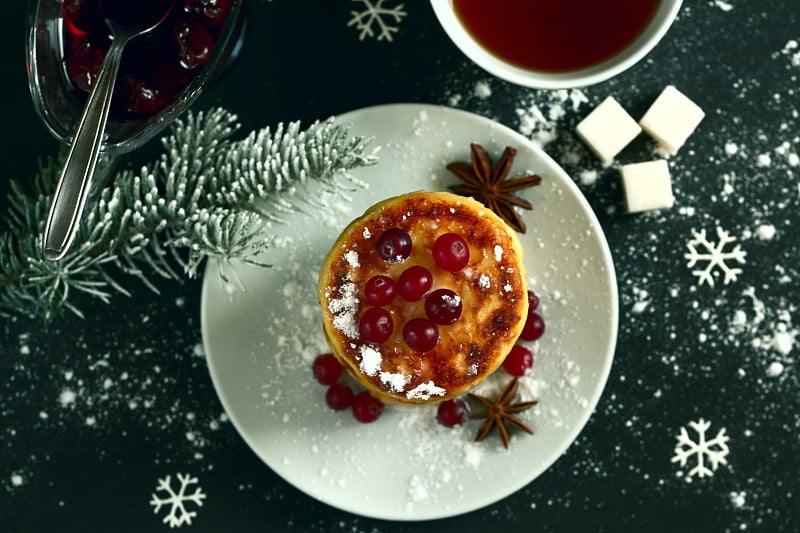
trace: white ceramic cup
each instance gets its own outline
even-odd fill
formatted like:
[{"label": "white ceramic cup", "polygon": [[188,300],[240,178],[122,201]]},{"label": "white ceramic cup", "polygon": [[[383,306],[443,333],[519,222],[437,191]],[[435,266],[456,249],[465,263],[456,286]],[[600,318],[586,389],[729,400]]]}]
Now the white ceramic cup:
[{"label": "white ceramic cup", "polygon": [[477,65],[497,77],[525,87],[544,89],[564,89],[581,87],[599,83],[619,74],[635,64],[647,54],[663,37],[674,20],[680,8],[682,0],[662,0],[652,20],[635,41],[610,59],[587,68],[564,72],[547,72],[521,68],[504,61],[481,46],[464,27],[455,13],[451,0],[431,0],[432,7],[443,29],[458,48]]}]

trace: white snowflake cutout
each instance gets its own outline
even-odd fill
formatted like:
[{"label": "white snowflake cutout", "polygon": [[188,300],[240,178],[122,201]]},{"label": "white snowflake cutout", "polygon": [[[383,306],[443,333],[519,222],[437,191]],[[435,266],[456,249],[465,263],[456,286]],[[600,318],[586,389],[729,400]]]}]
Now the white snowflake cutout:
[{"label": "white snowflake cutout", "polygon": [[712,424],[701,417],[697,422],[690,421],[688,425],[697,433],[697,442],[693,441],[685,427],[681,427],[671,462],[679,462],[681,467],[685,466],[689,459],[695,457],[696,465],[688,473],[687,481],[691,481],[693,476],[701,477],[712,476],[720,464],[727,464],[726,457],[729,453],[729,448],[727,444],[729,438],[725,433],[725,428],[721,429],[713,439],[706,440],[706,433]]},{"label": "white snowflake cutout", "polygon": [[729,233],[718,226],[716,231],[720,241],[715,245],[707,239],[705,229],[698,232],[692,229],[693,238],[687,245],[690,251],[684,257],[689,260],[687,267],[691,268],[699,262],[708,262],[703,270],[693,270],[692,274],[699,278],[698,285],[702,285],[704,282],[713,287],[715,282],[713,274],[716,266],[724,273],[724,285],[736,280],[738,275],[742,273],[742,269],[730,266],[726,261],[735,261],[741,264],[745,263],[746,252],[738,244],[730,251],[725,251],[726,245],[735,241],[736,237],[731,237]]},{"label": "white snowflake cutout", "polygon": [[[393,34],[398,32],[400,20],[408,14],[403,9],[405,5],[401,4],[393,8],[388,8],[383,6],[384,0],[377,0],[374,4],[372,0],[351,0],[361,2],[365,5],[363,11],[351,11],[352,19],[348,22],[348,26],[354,26],[360,31],[359,40],[362,41],[367,37],[375,37],[379,40],[386,40],[390,42],[393,40]],[[377,26],[379,33],[376,35],[373,25]],[[393,20],[396,25],[385,22]]]},{"label": "white snowflake cutout", "polygon": [[150,505],[154,506],[154,513],[157,515],[162,506],[169,504],[171,506],[169,513],[163,518],[163,523],[168,524],[170,528],[179,527],[184,524],[191,525],[191,520],[197,515],[196,511],[189,511],[186,507],[186,502],[193,502],[197,507],[201,507],[206,496],[200,487],[196,487],[194,493],[187,495],[186,492],[187,487],[198,482],[197,478],[190,477],[190,474],[182,474],[178,473],[177,476],[180,486],[176,494],[171,485],[171,478],[168,474],[164,479],[158,479],[158,484],[155,492],[164,492],[167,496],[163,498],[158,497],[154,492],[151,499]]}]

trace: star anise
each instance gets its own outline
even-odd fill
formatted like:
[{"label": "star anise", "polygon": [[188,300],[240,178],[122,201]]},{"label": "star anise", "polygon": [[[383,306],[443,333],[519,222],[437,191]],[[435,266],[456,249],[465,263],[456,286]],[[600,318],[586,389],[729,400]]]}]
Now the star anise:
[{"label": "star anise", "polygon": [[532,203],[512,194],[525,188],[537,185],[542,181],[539,175],[521,175],[507,178],[517,151],[511,147],[506,147],[496,165],[492,164],[491,158],[482,145],[473,143],[471,147],[471,165],[464,162],[450,163],[447,167],[463,184],[448,187],[455,193],[475,198],[502,218],[510,227],[522,233],[526,232],[526,227],[519,213],[515,210],[514,206],[532,210]]},{"label": "star anise", "polygon": [[496,426],[505,448],[509,447],[510,438],[508,426],[532,434],[533,432],[527,425],[513,414],[529,409],[538,403],[537,401],[514,402],[518,388],[518,380],[516,377],[505,386],[496,399],[492,401],[484,397],[469,393],[468,397],[486,407],[486,412],[471,415],[472,419],[485,419],[478,431],[475,438],[475,442],[483,440]]}]

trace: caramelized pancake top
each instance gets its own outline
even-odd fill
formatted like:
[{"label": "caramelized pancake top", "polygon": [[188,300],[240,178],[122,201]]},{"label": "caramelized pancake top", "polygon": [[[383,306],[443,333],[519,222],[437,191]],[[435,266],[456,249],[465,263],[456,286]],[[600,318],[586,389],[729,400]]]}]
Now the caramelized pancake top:
[{"label": "caramelized pancake top", "polygon": [[[343,231],[324,262],[318,286],[325,333],[334,354],[351,374],[383,400],[404,403],[427,403],[458,396],[475,386],[497,369],[517,339],[524,324],[528,306],[521,245],[516,234],[495,214],[473,199],[447,193],[417,192],[389,199],[372,207]],[[359,332],[359,320],[369,307],[364,298],[364,285],[375,275],[385,275],[396,281],[404,270],[417,265],[425,267],[434,276],[430,292],[443,287],[454,291],[461,298],[461,316],[451,325],[438,325],[439,342],[432,350],[422,352],[411,349],[403,338],[403,327],[410,319],[426,317],[424,298],[410,303],[399,295],[383,307],[391,316],[394,326],[389,339],[380,344],[365,342]],[[466,241],[470,251],[468,265],[456,272],[445,271],[437,265],[432,256],[433,243],[444,233],[456,233]],[[410,256],[401,263],[388,262],[378,253],[376,245],[381,235],[390,228],[400,228],[410,235],[413,248]]]}]

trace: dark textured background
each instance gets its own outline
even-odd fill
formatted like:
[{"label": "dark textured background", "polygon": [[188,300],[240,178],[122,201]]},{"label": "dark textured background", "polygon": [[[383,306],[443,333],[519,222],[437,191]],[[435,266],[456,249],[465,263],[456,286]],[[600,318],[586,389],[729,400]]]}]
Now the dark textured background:
[{"label": "dark textured background", "polygon": [[[800,381],[798,374],[799,236],[792,228],[800,202],[797,155],[800,150],[800,48],[800,7],[796,0],[689,0],[663,42],[642,62],[614,80],[583,90],[589,102],[550,122],[556,139],[545,147],[578,182],[601,220],[616,262],[621,304],[619,343],[610,379],[596,412],[570,450],[541,477],[511,497],[467,515],[429,523],[391,523],[357,517],[316,502],[284,482],[258,460],[227,421],[213,389],[202,353],[199,317],[200,281],[163,284],[158,296],[131,280],[132,297],[118,296],[108,305],[76,297],[87,318],[66,317],[44,331],[37,320],[3,319],[0,334],[0,531],[158,531],[166,528],[147,503],[159,477],[179,471],[197,475],[208,498],[190,527],[191,531],[624,531],[797,531],[800,527]],[[463,57],[441,31],[427,2],[406,2],[407,13],[393,42],[362,40],[347,22],[362,2],[251,0],[247,48],[234,68],[196,104],[197,109],[219,104],[239,114],[245,130],[300,119],[305,122],[373,104],[410,101],[458,106],[521,129],[518,111],[537,101],[546,110],[554,94],[519,88],[490,77]],[[573,138],[574,125],[607,95],[613,95],[637,118],[667,84],[674,84],[706,110],[707,117],[679,154],[670,159],[677,201],[671,210],[636,216],[622,215],[616,169],[603,167]],[[2,18],[2,189],[35,171],[37,157],[54,153],[57,147],[33,113],[25,77],[23,2],[8,2]],[[718,226],[736,236],[748,254],[743,273],[731,285],[698,286],[683,256],[693,228],[713,234]],[[713,476],[686,483],[684,470],[670,462],[679,428],[700,417],[712,421],[711,433],[726,427],[731,453]],[[641,137],[618,158],[624,163],[653,157],[652,144]],[[795,343],[780,351],[770,343],[783,332]],[[768,224],[777,230],[773,239],[759,238],[758,228]],[[75,402],[59,402],[65,388],[76,392]],[[489,84],[490,97],[475,92],[476,82]],[[776,361],[784,367],[778,376],[766,372]],[[738,310],[747,318],[741,325],[733,319]]]}]

